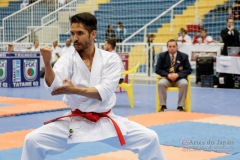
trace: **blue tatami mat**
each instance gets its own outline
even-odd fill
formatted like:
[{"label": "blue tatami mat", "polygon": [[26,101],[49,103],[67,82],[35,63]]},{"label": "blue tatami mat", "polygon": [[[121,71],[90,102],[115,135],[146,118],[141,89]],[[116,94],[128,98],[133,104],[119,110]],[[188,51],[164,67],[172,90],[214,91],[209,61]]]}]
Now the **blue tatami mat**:
[{"label": "blue tatami mat", "polygon": [[[238,154],[227,156],[222,157],[218,158],[211,159],[214,160],[240,160],[240,151]],[[240,150],[240,149],[239,148],[239,150]]]},{"label": "blue tatami mat", "polygon": [[0,104],[0,108],[1,107],[14,106],[16,105],[12,104]]},{"label": "blue tatami mat", "polygon": [[[82,143],[62,153],[55,155],[48,155],[45,160],[62,160],[75,159],[81,157],[82,157],[97,155],[102,153],[113,152],[118,150],[115,148],[100,142],[94,142],[90,143],[90,142],[88,143]],[[0,153],[0,160],[19,160],[21,156],[22,150],[22,148],[15,148],[17,149],[1,150]]]},{"label": "blue tatami mat", "polygon": [[[240,133],[240,129],[239,127],[211,124],[196,122],[184,122],[167,124],[150,127],[158,133],[161,145],[190,148],[191,149],[196,149],[208,151],[214,151],[224,153],[233,154],[230,156],[226,156],[225,159],[215,159],[218,160],[238,160],[240,159],[238,154],[240,150],[240,141],[239,137]],[[48,156],[46,160],[61,160],[74,159],[79,157],[83,157],[95,155],[102,153],[117,151],[118,149],[107,145],[100,142],[93,142],[91,143],[84,143],[80,144],[65,152],[57,155]],[[0,160],[15,160],[20,159],[21,153],[22,148],[15,149],[5,150],[0,151]]]},{"label": "blue tatami mat", "polygon": [[[220,152],[224,153],[233,154],[239,153],[240,149],[240,137],[239,139],[240,131],[240,127],[229,126],[223,125],[194,122],[180,122],[178,123],[174,123],[166,125],[162,125],[151,127],[150,128],[154,130],[158,133],[160,139],[160,143],[163,145],[173,146],[180,147],[195,149],[200,150]],[[234,160],[239,160],[238,158]]]}]

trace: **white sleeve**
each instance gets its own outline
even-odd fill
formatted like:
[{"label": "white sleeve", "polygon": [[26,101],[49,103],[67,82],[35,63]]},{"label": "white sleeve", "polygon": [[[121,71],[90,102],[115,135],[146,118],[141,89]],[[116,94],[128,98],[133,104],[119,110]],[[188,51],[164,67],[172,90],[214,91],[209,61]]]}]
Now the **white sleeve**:
[{"label": "white sleeve", "polygon": [[59,47],[57,47],[55,51],[55,56],[58,52],[59,56],[61,53],[61,48]]},{"label": "white sleeve", "polygon": [[192,43],[192,40],[190,36],[188,35],[187,34],[185,41],[186,39],[186,43]]},{"label": "white sleeve", "polygon": [[115,90],[118,84],[120,78],[121,72],[121,64],[120,59],[117,54],[112,54],[112,56],[105,65],[103,69],[101,80],[101,83],[95,86],[94,86],[98,91],[101,97],[102,101],[104,101],[110,97],[111,97]]},{"label": "white sleeve", "polygon": [[198,38],[197,39],[198,43],[202,43],[202,38],[200,37]]},{"label": "white sleeve", "polygon": [[60,56],[64,55],[65,53],[63,52],[67,52],[66,51],[65,47],[61,49]]},{"label": "white sleeve", "polygon": [[214,40],[213,39],[211,36],[207,36],[206,39],[207,42],[210,43]]},{"label": "white sleeve", "polygon": [[50,85],[52,86],[48,86],[46,83],[46,80],[44,83],[45,87],[45,89],[46,87],[49,92],[52,92],[54,88],[63,84],[63,80],[68,79],[70,79],[72,75],[73,71],[73,64],[72,66],[73,62],[71,60],[71,56],[67,55],[68,56],[63,56],[59,58],[59,59],[54,65],[53,70],[55,74],[55,78],[52,84]]}]

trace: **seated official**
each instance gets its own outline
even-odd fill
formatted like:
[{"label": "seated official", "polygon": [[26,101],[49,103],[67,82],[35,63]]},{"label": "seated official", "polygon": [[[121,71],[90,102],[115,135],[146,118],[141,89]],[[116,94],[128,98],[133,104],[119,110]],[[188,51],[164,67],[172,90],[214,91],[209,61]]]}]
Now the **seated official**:
[{"label": "seated official", "polygon": [[203,29],[199,32],[201,33],[196,34],[193,38],[193,44],[198,44],[196,43],[201,44],[209,44],[213,42],[213,38],[212,37],[207,35],[207,30],[205,29]]},{"label": "seated official", "polygon": [[177,40],[177,41],[185,44],[191,44],[192,40],[190,36],[187,34],[187,30],[183,29],[180,31],[180,35]]},{"label": "seated official", "polygon": [[160,75],[162,77],[161,78],[158,84],[158,89],[161,106],[162,106],[160,111],[165,111],[167,108],[166,104],[167,94],[167,88],[170,87],[179,87],[179,94],[178,105],[177,110],[182,111],[184,111],[184,104],[187,92],[188,86],[187,76],[192,72],[191,66],[188,57],[188,55],[179,51],[178,52],[178,47],[177,43],[174,39],[170,39],[167,43],[167,51],[159,54],[159,57],[157,63],[156,70],[156,74]]}]

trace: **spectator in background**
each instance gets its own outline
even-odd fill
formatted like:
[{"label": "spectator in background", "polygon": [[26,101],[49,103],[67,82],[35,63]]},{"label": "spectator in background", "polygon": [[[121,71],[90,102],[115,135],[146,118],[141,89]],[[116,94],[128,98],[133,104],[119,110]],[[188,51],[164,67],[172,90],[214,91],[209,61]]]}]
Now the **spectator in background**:
[{"label": "spectator in background", "polygon": [[[155,34],[150,34],[147,39],[148,47],[149,45],[148,56],[148,63],[149,61],[148,66],[148,70],[149,68],[148,72],[148,76],[150,76],[150,67],[152,67],[153,65],[154,67],[155,61],[155,49],[153,44],[151,49],[150,47],[153,42],[156,36]],[[150,61],[151,59],[152,58],[152,66],[151,65]],[[151,58],[151,50],[152,52],[152,56]]]},{"label": "spectator in background", "polygon": [[[105,50],[112,53],[117,54],[117,52],[115,50],[116,44],[116,40],[112,39],[106,39],[105,42],[104,46],[104,50]],[[121,65],[121,72],[125,71],[125,68],[121,58],[120,59],[120,55],[119,57],[120,61],[122,62]],[[124,82],[124,78],[122,75],[119,81],[119,83],[120,83]]]},{"label": "spectator in background", "polygon": [[38,0],[23,0],[23,1],[20,6],[20,9],[22,9],[33,3],[37,1]]},{"label": "spectator in background", "polygon": [[232,15],[234,19],[235,20],[239,20],[240,18],[240,0],[235,0],[235,1],[232,6]]},{"label": "spectator in background", "polygon": [[23,0],[23,1],[20,5],[20,9],[22,9],[28,6],[29,4],[29,0]]},{"label": "spectator in background", "polygon": [[184,28],[180,28],[178,35],[180,37],[185,29]]},{"label": "spectator in background", "polygon": [[213,42],[213,38],[212,37],[207,35],[207,30],[205,29],[201,29],[200,33],[196,34],[193,38],[193,44],[197,44],[195,43],[202,44],[209,44]]},{"label": "spectator in background", "polygon": [[183,43],[191,44],[192,42],[191,37],[187,34],[187,30],[183,29],[181,33],[180,34],[182,35],[179,36],[177,41]]},{"label": "spectator in background", "polygon": [[52,64],[54,65],[55,62],[60,58],[61,50],[61,49],[58,45],[58,41],[53,41],[52,45],[54,46],[50,49],[52,49]]},{"label": "spectator in background", "polygon": [[167,43],[167,51],[159,54],[159,58],[157,62],[156,70],[156,74],[160,75],[162,77],[159,82],[158,84],[159,90],[158,88],[160,103],[161,107],[162,106],[160,111],[164,112],[167,108],[166,104],[167,94],[167,88],[171,86],[175,86],[179,87],[179,97],[177,110],[181,111],[185,111],[183,109],[186,96],[187,92],[188,84],[187,77],[192,71],[188,56],[188,55],[179,51],[178,50],[177,42],[173,39],[170,39]]},{"label": "spectator in background", "polygon": [[124,29],[122,22],[118,22],[118,26],[116,34],[117,34],[117,42],[120,42],[121,43],[125,38],[127,31],[125,27]]},{"label": "spectator in background", "polygon": [[222,55],[228,55],[227,51],[227,47],[236,46],[240,47],[239,46],[239,34],[238,30],[234,29],[234,22],[233,18],[228,18],[226,22],[227,22],[227,27],[221,31],[220,40],[220,42],[224,43],[223,52],[222,50]]},{"label": "spectator in background", "polygon": [[32,46],[31,51],[40,51],[39,42],[38,40],[35,40],[33,44],[33,48]]},{"label": "spectator in background", "polygon": [[[57,8],[61,7],[66,4],[70,2],[72,0],[42,0],[42,2],[46,4],[48,9],[48,12],[52,12],[56,10]],[[56,3],[57,2],[59,3]]]},{"label": "spectator in background", "polygon": [[75,49],[71,44],[72,40],[71,42],[71,39],[66,39],[65,44],[65,48],[64,46],[61,50],[60,56],[64,55],[65,54],[71,53],[75,51]]},{"label": "spectator in background", "polygon": [[72,1],[70,0],[58,0],[59,4],[63,6],[64,5]]},{"label": "spectator in background", "polygon": [[14,51],[14,46],[11,42],[11,44],[8,44],[8,46],[7,51],[12,52]]},{"label": "spectator in background", "polygon": [[105,39],[116,39],[115,31],[114,30],[112,24],[109,24],[107,27],[106,34],[105,35]]}]

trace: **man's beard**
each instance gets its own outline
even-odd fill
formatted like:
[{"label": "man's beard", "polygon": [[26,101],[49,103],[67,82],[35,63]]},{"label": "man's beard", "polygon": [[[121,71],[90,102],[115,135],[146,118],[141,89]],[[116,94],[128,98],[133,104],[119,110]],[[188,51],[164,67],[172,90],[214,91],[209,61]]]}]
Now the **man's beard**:
[{"label": "man's beard", "polygon": [[77,52],[80,53],[84,52],[85,50],[89,48],[89,44],[88,46],[89,43],[85,42],[86,43],[80,43],[74,42],[74,47]]}]

